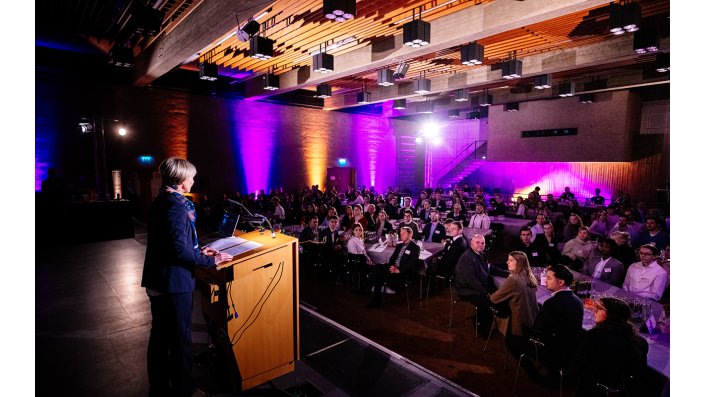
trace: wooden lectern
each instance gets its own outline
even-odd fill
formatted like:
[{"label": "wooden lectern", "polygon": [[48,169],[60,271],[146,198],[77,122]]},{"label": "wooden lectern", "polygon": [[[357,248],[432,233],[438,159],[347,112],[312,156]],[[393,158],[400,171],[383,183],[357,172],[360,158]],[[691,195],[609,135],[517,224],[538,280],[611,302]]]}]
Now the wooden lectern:
[{"label": "wooden lectern", "polygon": [[241,389],[245,390],[257,386],[294,370],[294,361],[299,359],[299,307],[298,284],[298,239],[278,233],[273,239],[269,231],[262,233],[255,231],[237,236],[261,244],[258,248],[234,256],[233,261],[211,270],[198,269],[196,274],[202,295],[202,305],[204,313],[211,322],[227,332],[240,376],[233,377],[241,380]]}]

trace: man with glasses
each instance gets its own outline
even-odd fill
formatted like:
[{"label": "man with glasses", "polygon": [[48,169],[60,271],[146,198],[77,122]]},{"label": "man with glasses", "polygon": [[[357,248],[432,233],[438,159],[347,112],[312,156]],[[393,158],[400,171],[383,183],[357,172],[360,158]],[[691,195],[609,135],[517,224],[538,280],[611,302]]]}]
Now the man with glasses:
[{"label": "man with glasses", "polygon": [[648,244],[644,244],[638,250],[638,254],[640,261],[633,264],[629,267],[623,285],[623,289],[642,297],[651,299],[656,301],[660,300],[668,281],[668,274],[656,261],[659,251],[655,246]]}]

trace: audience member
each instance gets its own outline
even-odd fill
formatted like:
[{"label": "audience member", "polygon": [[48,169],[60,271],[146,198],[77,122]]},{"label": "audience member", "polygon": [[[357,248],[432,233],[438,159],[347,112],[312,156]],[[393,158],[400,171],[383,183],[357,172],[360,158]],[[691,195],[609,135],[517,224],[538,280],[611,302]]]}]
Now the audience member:
[{"label": "audience member", "polygon": [[573,201],[575,199],[575,195],[571,192],[569,187],[566,187],[565,186],[564,191],[559,198],[565,203]]},{"label": "audience member", "polygon": [[549,212],[557,211],[558,206],[559,204],[554,198],[553,194],[548,194],[546,199],[544,203],[546,208],[550,211]]},{"label": "audience member", "polygon": [[549,223],[544,223],[543,228],[544,233],[537,236],[533,242],[544,254],[546,265],[552,265],[560,263],[562,260],[562,256],[561,252],[558,248],[558,240],[555,235],[553,224]]},{"label": "audience member", "polygon": [[610,234],[610,239],[614,240],[617,246],[616,250],[613,252],[613,256],[622,263],[625,267],[625,272],[627,271],[629,266],[639,260],[634,250],[629,243],[629,234],[626,232],[615,232]]},{"label": "audience member", "polygon": [[595,195],[589,199],[589,201],[592,205],[599,206],[603,206],[605,201],[604,197],[600,195],[601,190],[599,188],[595,188]]},{"label": "audience member", "polygon": [[455,221],[459,221],[464,223],[467,222],[465,218],[466,218],[465,214],[462,210],[462,206],[458,203],[454,203],[452,209],[454,210],[446,216],[449,218]]},{"label": "audience member", "polygon": [[532,241],[532,230],[527,226],[523,226],[520,230],[519,242],[512,247],[513,250],[523,252],[527,257],[532,267],[544,267],[546,263],[546,258],[544,253],[540,246],[533,242]]},{"label": "audience member", "polygon": [[570,240],[566,243],[562,252],[564,261],[564,264],[574,270],[578,270],[581,269],[584,263],[591,255],[593,248],[592,242],[589,239],[589,232],[587,227],[581,226],[576,237]]},{"label": "audience member", "polygon": [[419,240],[421,236],[418,225],[417,223],[413,221],[412,216],[413,214],[411,209],[405,209],[403,215],[403,219],[399,224],[397,228],[397,233],[401,235],[401,229],[404,227],[408,227],[412,230],[413,234],[412,238],[415,240]]},{"label": "audience member", "polygon": [[320,232],[321,244],[319,248],[326,265],[330,266],[333,271],[337,284],[342,284],[342,280],[344,261],[344,252],[343,247],[345,243],[345,237],[339,235],[338,226],[338,221],[337,217],[331,217],[329,220],[329,225]]},{"label": "audience member", "polygon": [[494,216],[503,215],[507,214],[506,213],[506,205],[503,200],[502,196],[499,192],[495,192],[494,197],[490,199],[490,204],[494,209],[489,213]]},{"label": "audience member", "polygon": [[[602,297],[594,306],[596,326],[585,334],[577,349],[571,372],[577,376],[578,384],[576,392],[576,397],[584,397],[601,395],[604,391],[597,383],[623,391],[624,395],[639,396],[645,395],[643,390],[638,389],[643,384],[647,363],[648,343],[636,333],[628,321],[631,315],[630,307],[622,299],[611,297]],[[633,377],[632,382],[628,380]]]},{"label": "audience member", "polygon": [[606,239],[599,243],[598,248],[600,255],[594,255],[587,260],[581,270],[582,273],[607,283],[618,287],[622,285],[624,278],[625,270],[624,266],[617,258],[613,257],[613,253],[617,250],[617,245],[615,241],[610,239]]},{"label": "audience member", "polygon": [[629,266],[622,288],[639,296],[657,301],[660,300],[667,284],[668,280],[668,274],[657,262],[659,251],[654,245],[646,244],[639,247],[638,253],[640,261]]},{"label": "audience member", "polygon": [[363,229],[367,227],[368,222],[367,219],[363,213],[363,209],[361,205],[358,204],[353,207],[353,214],[352,223],[360,223],[363,227]]},{"label": "audience member", "polygon": [[565,243],[574,238],[578,235],[579,228],[583,227],[582,220],[578,214],[572,213],[568,218],[568,222],[565,226],[563,232],[563,242]]},{"label": "audience member", "polygon": [[370,203],[366,206],[367,210],[364,214],[367,224],[365,228],[365,231],[375,231],[375,219],[377,218],[376,213],[376,207],[375,205]]},{"label": "audience member", "polygon": [[544,233],[543,226],[546,222],[546,216],[543,214],[537,214],[536,217],[536,222],[530,229],[532,233],[531,241],[534,242],[537,236]]},{"label": "audience member", "polygon": [[393,232],[393,227],[389,221],[387,221],[387,215],[386,211],[381,210],[378,214],[377,221],[375,224],[375,230],[380,237]]},{"label": "audience member", "polygon": [[521,196],[517,196],[516,201],[516,216],[520,218],[526,218],[527,208],[526,203],[525,205],[524,200]]},{"label": "audience member", "polygon": [[653,216],[647,216],[645,223],[646,230],[640,233],[636,239],[632,243],[633,246],[640,246],[646,244],[653,244],[660,251],[670,244],[669,235],[661,230],[657,218]]},{"label": "audience member", "polygon": [[403,227],[400,232],[400,241],[397,245],[388,263],[375,265],[373,276],[373,300],[364,307],[369,308],[381,307],[381,299],[382,287],[385,283],[393,280],[402,281],[407,281],[417,268],[421,248],[412,241],[412,235],[413,231],[408,227]]},{"label": "audience member", "polygon": [[471,216],[467,227],[473,229],[489,229],[491,222],[489,216],[485,213],[485,209],[484,205],[480,204],[476,204],[475,209],[476,213]]},{"label": "audience member", "polygon": [[432,210],[430,201],[428,200],[424,200],[423,204],[422,202],[422,207],[418,213],[419,213],[420,222],[425,223],[431,222],[430,221],[430,211]]},{"label": "audience member", "polygon": [[429,241],[437,243],[440,243],[446,236],[445,228],[443,226],[439,221],[439,212],[435,209],[430,209],[430,222],[426,223],[424,226],[422,234],[422,241]]},{"label": "audience member", "polygon": [[441,212],[446,211],[447,205],[446,207],[446,203],[441,197],[441,193],[439,192],[433,192],[432,195],[431,203],[431,207],[436,209]]},{"label": "audience member", "polygon": [[405,211],[409,210],[412,214],[412,218],[416,216],[416,212],[414,208],[411,205],[411,197],[407,197],[409,196],[403,198],[403,202],[401,207],[399,208],[398,212],[400,217],[404,216]]},{"label": "audience member", "polygon": [[604,211],[597,211],[597,218],[592,223],[589,228],[589,232],[594,236],[598,237],[601,239],[605,239],[609,236],[609,232],[611,227],[607,218],[607,213]]},{"label": "audience member", "polygon": [[354,222],[354,213],[353,208],[351,205],[347,205],[344,209],[344,213],[341,219],[340,220],[340,226],[341,230],[345,231],[349,231],[351,228]]}]

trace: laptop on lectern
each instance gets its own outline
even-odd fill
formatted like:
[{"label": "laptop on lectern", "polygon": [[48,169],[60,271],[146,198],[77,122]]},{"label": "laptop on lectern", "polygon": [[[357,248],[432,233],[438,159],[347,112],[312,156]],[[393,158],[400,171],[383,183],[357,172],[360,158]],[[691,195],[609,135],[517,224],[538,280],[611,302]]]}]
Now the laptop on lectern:
[{"label": "laptop on lectern", "polygon": [[209,244],[215,241],[223,238],[232,237],[237,226],[240,216],[229,212],[225,211],[222,217],[217,231],[204,236],[199,238],[199,242],[201,246]]}]

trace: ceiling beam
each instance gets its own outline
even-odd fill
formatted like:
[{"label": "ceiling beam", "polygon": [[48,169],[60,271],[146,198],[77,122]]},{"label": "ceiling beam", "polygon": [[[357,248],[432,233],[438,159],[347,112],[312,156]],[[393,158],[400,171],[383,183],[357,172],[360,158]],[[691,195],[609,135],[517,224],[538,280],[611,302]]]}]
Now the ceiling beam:
[{"label": "ceiling beam", "polygon": [[[235,2],[231,0],[209,0],[203,2],[181,23],[171,31],[160,37],[137,56],[133,74],[134,84],[138,86],[146,86],[164,74],[180,66],[200,51],[230,32],[237,27],[237,19],[243,22],[267,6],[260,0],[240,0]],[[236,16],[240,10],[249,10]]]},{"label": "ceiling beam", "polygon": [[354,74],[396,63],[400,60],[418,57],[522,27],[577,12],[609,4],[611,0],[553,0],[531,1],[497,0],[493,2],[467,8],[431,21],[431,45],[413,49],[402,44],[401,33],[385,38],[361,48],[335,56],[335,72],[325,74],[313,73],[308,65],[280,74],[280,89],[274,92],[264,90],[257,78],[245,82],[245,96],[253,99],[257,99],[330,81]]}]

